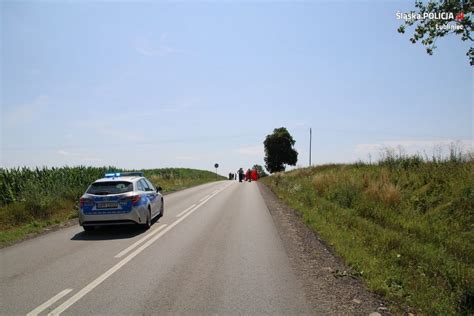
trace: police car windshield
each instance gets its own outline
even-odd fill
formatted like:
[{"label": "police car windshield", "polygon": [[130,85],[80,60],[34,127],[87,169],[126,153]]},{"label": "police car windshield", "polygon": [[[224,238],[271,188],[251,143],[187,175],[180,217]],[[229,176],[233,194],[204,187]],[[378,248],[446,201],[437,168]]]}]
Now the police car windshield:
[{"label": "police car windshield", "polygon": [[114,194],[118,194],[132,191],[133,189],[133,185],[131,182],[123,181],[113,181],[109,182],[97,182],[92,184],[86,193],[98,195]]}]

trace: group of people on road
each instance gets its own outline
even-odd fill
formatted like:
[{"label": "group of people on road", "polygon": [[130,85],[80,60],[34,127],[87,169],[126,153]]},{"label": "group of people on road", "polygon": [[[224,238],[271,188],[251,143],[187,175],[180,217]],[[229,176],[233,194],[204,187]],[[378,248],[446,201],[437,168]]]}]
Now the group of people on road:
[{"label": "group of people on road", "polygon": [[246,181],[251,182],[252,180],[256,182],[259,178],[259,176],[258,172],[255,168],[251,169],[248,169],[245,173],[242,168],[238,168],[240,169],[235,173],[229,173],[229,180],[239,180],[239,182]]}]

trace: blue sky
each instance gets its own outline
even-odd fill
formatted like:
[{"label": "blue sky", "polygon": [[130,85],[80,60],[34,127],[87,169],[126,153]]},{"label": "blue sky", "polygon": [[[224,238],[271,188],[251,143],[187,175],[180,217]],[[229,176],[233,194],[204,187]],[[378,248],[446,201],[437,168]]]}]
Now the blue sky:
[{"label": "blue sky", "polygon": [[57,2],[1,1],[1,167],[27,166],[112,165],[125,168],[186,167],[212,169],[215,161],[221,165],[220,172],[224,173],[263,162],[263,140],[274,128],[286,126],[296,141],[300,167],[308,164],[309,127],[313,129],[313,163],[345,162],[378,157],[381,148],[402,145],[407,152],[426,151],[431,154],[435,148],[457,141],[469,150],[473,145],[473,68],[469,66],[465,55],[469,45],[456,38],[440,39],[434,56],[428,56],[423,47],[409,43],[409,34],[401,35],[396,30],[402,21],[396,19],[396,11],[406,12],[413,8],[413,1],[261,2],[97,2],[89,1]]}]

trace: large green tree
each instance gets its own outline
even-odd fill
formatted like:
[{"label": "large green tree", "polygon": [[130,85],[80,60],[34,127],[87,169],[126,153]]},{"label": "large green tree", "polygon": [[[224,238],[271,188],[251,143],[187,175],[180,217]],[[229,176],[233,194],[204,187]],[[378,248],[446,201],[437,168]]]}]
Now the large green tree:
[{"label": "large green tree", "polygon": [[[405,20],[404,24],[399,27],[398,32],[405,33],[407,27],[415,26],[414,33],[410,40],[413,43],[421,42],[426,48],[427,53],[431,56],[436,48],[436,39],[452,34],[460,37],[462,41],[473,41],[471,34],[473,27],[472,15],[473,11],[473,5],[472,0],[454,0],[434,1],[432,0],[425,3],[422,1],[415,1],[415,5],[416,11],[412,11],[408,13],[403,13],[397,12],[397,16],[399,15]],[[474,64],[474,50],[471,46],[466,54],[469,58],[472,67]]]},{"label": "large green tree", "polygon": [[282,127],[274,129],[273,133],[266,136],[264,143],[265,152],[265,156],[264,160],[266,169],[271,173],[277,172],[284,171],[287,165],[296,165],[298,153],[294,148],[295,141],[286,128]]}]

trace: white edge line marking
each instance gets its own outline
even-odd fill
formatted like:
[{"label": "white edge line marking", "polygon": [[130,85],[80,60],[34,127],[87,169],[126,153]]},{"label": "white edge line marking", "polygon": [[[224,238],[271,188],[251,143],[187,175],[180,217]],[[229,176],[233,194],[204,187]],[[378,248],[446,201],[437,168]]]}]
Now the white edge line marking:
[{"label": "white edge line marking", "polygon": [[193,205],[183,211],[176,215],[176,217],[180,217],[181,216],[188,211],[193,208],[196,204],[193,204]]},{"label": "white edge line marking", "polygon": [[211,195],[205,200],[200,203],[183,216],[171,224],[158,234],[156,235],[130,254],[90,283],[59,306],[47,315],[52,316],[59,315],[87,294],[104,281],[123,266],[165,234],[204,204],[222,190],[226,189],[230,185],[227,185],[216,193]]},{"label": "white edge line marking", "polygon": [[206,199],[210,196],[210,195],[211,194],[207,195],[198,201],[200,202]]},{"label": "white edge line marking", "polygon": [[65,289],[54,296],[44,303],[40,305],[26,315],[29,316],[35,316],[37,315],[46,309],[50,306],[72,291],[72,289]]},{"label": "white edge line marking", "polygon": [[162,229],[167,226],[167,224],[163,224],[156,229],[130,246],[125,249],[115,256],[115,258],[119,258],[123,256],[132,250],[143,242],[151,237],[157,233]]}]

